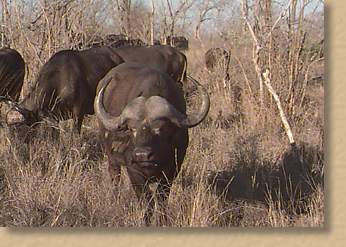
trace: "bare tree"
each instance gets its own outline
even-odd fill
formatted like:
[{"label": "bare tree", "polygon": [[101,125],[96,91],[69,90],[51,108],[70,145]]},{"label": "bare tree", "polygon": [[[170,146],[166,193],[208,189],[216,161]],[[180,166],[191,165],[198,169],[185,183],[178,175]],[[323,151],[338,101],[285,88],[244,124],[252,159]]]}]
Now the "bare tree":
[{"label": "bare tree", "polygon": [[170,21],[168,28],[168,31],[165,30],[165,36],[174,36],[175,34],[176,25],[180,17],[181,18],[182,18],[182,14],[187,12],[187,10],[191,8],[194,3],[194,1],[192,0],[180,0],[178,3],[176,8],[174,8],[172,0],[166,0]]},{"label": "bare tree", "polygon": [[[258,32],[256,33],[250,22],[248,17],[247,12],[243,11],[243,17],[246,24],[253,40],[254,49],[253,56],[253,61],[257,75],[259,81],[261,86],[260,90],[263,90],[263,83],[265,84],[268,90],[273,97],[277,105],[282,122],[290,143],[291,144],[295,144],[295,143],[291,129],[281,104],[280,98],[279,97],[273,88],[271,84],[271,80],[270,71],[268,68],[264,69],[264,65],[260,64],[260,53],[263,48],[262,45],[267,40],[260,40],[258,37]],[[292,1],[290,1],[287,8],[281,13],[278,19],[275,23],[276,26],[283,16],[283,14],[291,4]],[[263,106],[263,91],[260,91],[261,110]],[[272,31],[275,27],[274,25],[266,35],[271,36]],[[258,17],[255,17],[255,23],[258,23]],[[243,6],[245,6],[245,0],[242,1]],[[260,13],[256,10],[257,15]],[[262,41],[262,43],[259,42]]]},{"label": "bare tree", "polygon": [[131,7],[132,3],[131,0],[116,0],[117,7],[118,13],[120,17],[121,27],[121,32],[127,35],[127,36],[131,36],[132,35],[131,30]]},{"label": "bare tree", "polygon": [[7,35],[9,34],[7,33],[11,31],[11,29],[7,27],[10,27],[11,25],[11,16],[9,12],[8,0],[1,0],[1,7],[2,11],[1,16],[1,25],[0,29],[1,35],[1,45],[3,46],[8,45],[8,41],[9,42]]},{"label": "bare tree", "polygon": [[155,20],[155,4],[154,0],[151,0],[151,13],[150,20],[151,18],[150,23],[150,44],[153,45],[154,45],[154,36]]},{"label": "bare tree", "polygon": [[200,2],[200,3],[197,8],[198,8],[197,23],[195,27],[194,33],[194,37],[199,40],[201,39],[200,34],[200,30],[203,23],[211,19],[211,18],[209,15],[211,12],[215,10],[219,12],[221,7],[221,3],[223,3],[219,1],[208,0]]}]

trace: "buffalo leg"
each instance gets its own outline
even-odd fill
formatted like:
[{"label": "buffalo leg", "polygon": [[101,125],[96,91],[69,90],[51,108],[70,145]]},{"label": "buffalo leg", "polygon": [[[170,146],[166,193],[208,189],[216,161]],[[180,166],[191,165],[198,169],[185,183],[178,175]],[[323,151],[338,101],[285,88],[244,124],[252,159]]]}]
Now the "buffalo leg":
[{"label": "buffalo leg", "polygon": [[153,216],[154,208],[155,204],[152,192],[151,192],[148,184],[144,184],[146,185],[142,185],[134,186],[135,191],[137,191],[136,194],[137,194],[137,198],[145,204],[145,211],[144,216],[143,218],[146,226],[150,226],[152,217]]},{"label": "buffalo leg", "polygon": [[[104,151],[105,151],[106,155],[108,158],[108,172],[112,183],[118,186],[120,182],[121,169],[120,164],[124,164],[125,162],[124,158],[123,158],[119,152],[118,147],[113,147],[113,136],[108,132],[109,131],[103,130],[99,132],[99,136],[98,137]],[[104,141],[101,141],[103,139],[104,137]]]},{"label": "buffalo leg", "polygon": [[155,204],[152,192],[151,191],[149,185],[144,177],[137,171],[130,169],[128,169],[128,173],[130,180],[139,202],[145,204],[146,209],[145,210],[144,217],[143,219],[146,226],[150,226]]},{"label": "buffalo leg", "polygon": [[177,175],[181,169],[182,164],[184,160],[184,158],[186,154],[187,149],[189,140],[188,131],[187,129],[183,129],[178,137],[175,142],[176,148],[176,167],[175,172],[173,176],[177,176]]},{"label": "buffalo leg", "polygon": [[57,129],[56,127],[52,127],[51,130],[51,135],[53,140],[59,140],[60,136],[59,122],[57,122]]},{"label": "buffalo leg", "polygon": [[[182,164],[184,160],[185,155],[187,150],[189,140],[188,131],[189,130],[185,129],[176,137],[178,137],[175,142],[176,148],[176,162],[175,160],[176,166],[172,177],[175,178],[181,170]],[[182,187],[184,187],[184,182],[185,176],[182,170],[181,179],[182,177],[181,182]]]},{"label": "buffalo leg", "polygon": [[119,159],[118,159],[116,154],[112,154],[108,160],[109,160],[108,165],[108,172],[109,172],[112,183],[116,184],[114,185],[119,185],[120,181],[121,172],[121,168],[119,164]]},{"label": "buffalo leg", "polygon": [[83,109],[83,106],[81,105],[77,105],[72,108],[73,115],[73,132],[78,134],[79,135],[81,134],[81,130],[82,124],[84,118],[85,112],[81,109]]},{"label": "buffalo leg", "polygon": [[157,198],[157,204],[159,211],[161,214],[160,218],[161,222],[162,225],[166,225],[168,224],[167,211],[168,199],[170,192],[171,188],[171,184],[167,181],[165,180],[159,182],[156,190]]},{"label": "buffalo leg", "polygon": [[73,132],[78,133],[80,136],[81,132],[81,129],[84,116],[83,114],[82,116],[78,116],[73,119]]}]

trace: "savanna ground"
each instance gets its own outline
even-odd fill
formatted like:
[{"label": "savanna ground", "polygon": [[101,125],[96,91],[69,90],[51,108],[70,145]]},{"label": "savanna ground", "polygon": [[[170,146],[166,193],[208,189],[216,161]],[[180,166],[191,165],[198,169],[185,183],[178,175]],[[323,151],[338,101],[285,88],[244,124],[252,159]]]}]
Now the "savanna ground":
[{"label": "savanna ground", "polygon": [[[290,6],[291,15],[284,17],[271,36],[271,41],[260,55],[259,65],[270,68],[272,85],[279,96],[293,133],[297,146],[290,146],[274,100],[264,87],[263,104],[260,100],[258,79],[253,61],[253,41],[242,21],[240,5],[225,6],[235,15],[219,23],[220,32],[201,29],[197,35],[190,34],[190,49],[185,52],[188,59],[188,72],[205,86],[210,94],[211,106],[207,119],[200,125],[190,130],[190,144],[181,172],[173,184],[166,213],[168,218],[167,226],[188,227],[206,227],[256,226],[289,227],[295,226],[318,227],[324,226],[324,84],[323,79],[324,63],[318,45],[323,36],[323,10],[309,15],[299,4]],[[121,186],[115,187],[110,180],[107,169],[106,158],[99,143],[95,116],[89,116],[84,123],[81,136],[73,134],[66,122],[56,125],[48,121],[36,127],[23,127],[16,129],[5,127],[0,130],[0,226],[143,226],[144,207],[137,200],[123,168]],[[32,8],[20,1],[13,1],[6,5],[11,17],[3,19],[8,25],[2,29],[11,45],[22,53],[28,67],[25,84],[22,94],[24,98],[34,81],[41,65],[57,50],[72,47],[81,43],[75,33],[82,30],[84,35],[95,32],[109,33],[109,28],[101,27],[102,21],[92,17],[104,11],[99,1],[84,1],[84,8],[80,9],[79,1],[66,1],[67,5],[59,6],[65,1],[34,1],[36,8]],[[208,48],[221,46],[231,50],[230,80],[224,89],[222,67],[208,73],[204,65],[204,54]],[[145,29],[150,24],[149,9],[131,6],[133,18],[130,35],[144,39]],[[267,36],[261,13],[254,11],[249,3],[249,13],[259,18],[257,37]],[[175,32],[188,35],[189,30],[177,20]],[[189,110],[198,104],[198,95],[188,95]],[[154,212],[153,226],[161,225],[160,218],[161,211]],[[60,129],[60,135],[57,142],[50,129],[51,125]],[[271,25],[276,19],[281,8],[273,6]],[[135,22],[141,14],[146,25]],[[210,1],[195,1],[198,7]],[[29,14],[37,17],[30,23]],[[165,25],[160,22],[159,30],[164,30]],[[290,17],[296,23],[290,26]],[[219,1],[220,6],[229,3]],[[176,20],[182,17],[177,14]]]}]

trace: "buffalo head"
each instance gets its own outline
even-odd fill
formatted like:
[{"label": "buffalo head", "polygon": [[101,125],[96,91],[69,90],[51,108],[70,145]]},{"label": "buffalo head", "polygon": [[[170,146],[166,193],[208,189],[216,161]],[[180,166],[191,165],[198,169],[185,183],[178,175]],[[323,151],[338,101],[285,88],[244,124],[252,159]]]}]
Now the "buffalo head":
[{"label": "buffalo head", "polygon": [[16,102],[10,98],[8,97],[2,97],[4,96],[0,97],[0,102],[4,102],[11,108],[6,114],[6,124],[9,125],[20,125],[22,124],[31,125],[36,122],[40,120],[37,114],[22,107]]},{"label": "buffalo head", "polygon": [[[106,84],[99,92],[95,101],[95,111],[97,116],[100,120],[107,131],[114,131],[129,130],[131,134],[130,138],[132,146],[130,157],[132,163],[145,167],[154,167],[167,165],[163,163],[171,163],[174,158],[174,142],[176,142],[175,135],[179,130],[193,127],[199,124],[206,116],[208,112],[210,104],[208,93],[203,91],[202,98],[202,103],[198,113],[187,115],[179,111],[163,97],[159,96],[152,96],[148,98],[141,96],[130,101],[119,116],[112,116],[106,111],[103,105],[104,90],[107,86]],[[187,77],[192,81],[197,83],[192,77]]]}]

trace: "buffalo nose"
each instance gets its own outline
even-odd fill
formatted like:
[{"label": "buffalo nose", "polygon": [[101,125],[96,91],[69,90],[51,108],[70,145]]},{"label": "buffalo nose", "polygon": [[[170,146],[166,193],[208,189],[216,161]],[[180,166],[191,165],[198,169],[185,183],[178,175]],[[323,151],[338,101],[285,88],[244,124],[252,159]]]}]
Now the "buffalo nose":
[{"label": "buffalo nose", "polygon": [[152,161],[153,157],[153,153],[151,148],[149,147],[142,147],[138,148],[138,147],[134,149],[133,156],[135,157],[133,157],[135,161],[140,162]]}]

